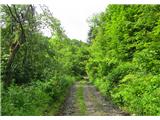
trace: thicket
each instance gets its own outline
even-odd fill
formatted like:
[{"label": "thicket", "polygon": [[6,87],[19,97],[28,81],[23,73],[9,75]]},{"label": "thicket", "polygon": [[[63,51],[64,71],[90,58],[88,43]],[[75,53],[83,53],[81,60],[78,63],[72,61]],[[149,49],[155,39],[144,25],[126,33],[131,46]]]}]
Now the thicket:
[{"label": "thicket", "polygon": [[[74,39],[72,40],[68,38],[60,24],[60,21],[55,18],[46,6],[41,6],[42,13],[36,13],[36,7],[32,5],[1,5],[1,51],[1,65],[2,109],[2,115],[46,115],[48,114],[53,115],[57,114],[60,107],[64,100],[64,98],[69,87],[75,80],[80,80],[84,76],[86,76],[85,67],[90,81],[97,86],[104,96],[110,96],[116,104],[117,104],[125,111],[139,115],[160,115],[160,33],[160,5],[109,5],[105,12],[93,16],[89,23],[90,27],[88,44],[82,42]],[[52,37],[43,36],[42,29],[47,26],[51,30]],[[52,105],[53,107],[52,113],[48,113]]]},{"label": "thicket", "polygon": [[97,86],[104,96],[108,95],[125,111],[139,115],[160,115],[160,6],[158,5],[109,5],[105,12],[98,14],[94,16],[90,19],[90,25],[89,38],[88,43],[90,43],[90,57],[86,67],[89,78],[91,82]]},{"label": "thicket", "polygon": [[[54,106],[51,115],[57,114],[59,109],[63,102],[67,91],[69,86],[76,80],[81,79],[81,76],[86,75],[84,67],[87,59],[86,44],[80,41],[76,40],[72,40],[67,37],[64,31],[62,27],[61,29],[60,21],[55,18],[46,6],[41,6],[42,13],[36,13],[36,7],[32,5],[1,5],[1,48],[2,52],[1,59],[1,73],[2,99],[1,103],[2,107],[2,115],[48,115],[48,111],[50,108],[50,106]],[[46,25],[50,29],[52,33],[52,37],[45,37],[41,31]]]}]

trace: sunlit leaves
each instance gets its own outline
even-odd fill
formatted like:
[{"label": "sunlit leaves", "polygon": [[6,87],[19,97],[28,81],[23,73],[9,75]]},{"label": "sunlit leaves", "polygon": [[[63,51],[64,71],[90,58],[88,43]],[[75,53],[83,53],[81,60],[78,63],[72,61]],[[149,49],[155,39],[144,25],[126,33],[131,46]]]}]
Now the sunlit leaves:
[{"label": "sunlit leaves", "polygon": [[[104,13],[93,17],[93,20],[97,17],[96,19],[100,21],[92,21],[93,22],[97,22],[95,27],[91,27],[90,35],[95,37],[91,39],[90,54],[91,56],[87,65],[87,72],[90,79],[103,93],[106,91],[106,94],[110,94],[116,103],[123,107],[124,109],[130,111],[128,112],[135,113],[141,115],[160,115],[160,104],[157,105],[159,97],[155,94],[159,88],[160,86],[152,84],[153,79],[155,83],[160,80],[160,56],[159,58],[160,50],[160,43],[159,39],[160,35],[159,32],[160,28],[159,23],[160,5],[109,5]],[[107,86],[103,85],[107,82]],[[153,90],[155,93],[152,94]],[[149,101],[149,103],[146,102]]]}]

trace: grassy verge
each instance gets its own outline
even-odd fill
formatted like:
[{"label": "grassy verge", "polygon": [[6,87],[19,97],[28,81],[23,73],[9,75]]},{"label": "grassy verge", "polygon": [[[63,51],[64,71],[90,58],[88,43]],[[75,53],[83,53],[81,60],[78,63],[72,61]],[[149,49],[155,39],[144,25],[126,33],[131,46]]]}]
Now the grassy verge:
[{"label": "grassy verge", "polygon": [[65,99],[65,95],[62,95],[59,100],[60,101],[54,101],[54,103],[53,103],[48,107],[47,111],[45,111],[44,115],[49,116],[58,115],[60,108],[63,103]]},{"label": "grassy verge", "polygon": [[60,97],[59,95],[59,99],[57,101],[53,101],[48,107],[48,108],[44,113],[44,115],[48,116],[59,115],[59,112],[61,112],[61,108],[65,100],[65,99],[69,92],[69,86],[66,90],[66,92],[62,93]]}]

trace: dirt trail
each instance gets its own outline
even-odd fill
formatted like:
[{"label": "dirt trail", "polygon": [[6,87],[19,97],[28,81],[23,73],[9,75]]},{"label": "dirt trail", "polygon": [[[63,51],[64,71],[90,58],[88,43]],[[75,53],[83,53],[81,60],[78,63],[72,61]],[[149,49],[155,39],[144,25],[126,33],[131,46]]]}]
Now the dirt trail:
[{"label": "dirt trail", "polygon": [[[96,90],[95,86],[91,85],[87,83],[83,83],[83,94],[86,110],[85,114],[83,115],[92,116],[121,116],[128,115],[117,108],[110,100],[106,100],[105,98],[100,95],[99,91]],[[79,113],[79,109],[76,103],[76,93],[81,83],[79,82],[77,82],[71,87],[69,96],[68,97],[66,100],[61,113],[60,115],[69,116],[82,115]]]}]

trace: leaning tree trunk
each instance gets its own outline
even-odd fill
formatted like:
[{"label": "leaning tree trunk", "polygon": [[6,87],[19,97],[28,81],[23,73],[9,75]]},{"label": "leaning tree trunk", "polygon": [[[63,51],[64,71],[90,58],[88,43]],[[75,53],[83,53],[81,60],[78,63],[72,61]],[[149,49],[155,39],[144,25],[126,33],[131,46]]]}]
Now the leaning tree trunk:
[{"label": "leaning tree trunk", "polygon": [[[12,65],[14,61],[15,57],[17,53],[20,48],[20,45],[24,44],[26,41],[25,28],[24,30],[25,21],[28,21],[30,23],[29,19],[33,20],[32,19],[29,14],[29,13],[32,14],[32,18],[34,14],[34,7],[32,5],[28,5],[25,7],[27,7],[26,11],[22,13],[22,11],[18,11],[18,10],[15,5],[11,5],[11,6],[8,5],[4,6],[8,9],[10,17],[14,20],[15,24],[18,29],[17,30],[20,34],[19,33],[19,37],[17,41],[13,43],[12,44],[10,47],[10,53],[6,66],[5,70],[4,79],[5,86],[8,86],[12,81]],[[28,27],[30,27],[29,24]]]},{"label": "leaning tree trunk", "polygon": [[12,80],[12,65],[14,61],[14,59],[20,47],[20,45],[18,41],[14,44],[12,44],[11,49],[10,47],[11,51],[6,65],[4,77],[4,82],[7,87],[11,82]]}]

